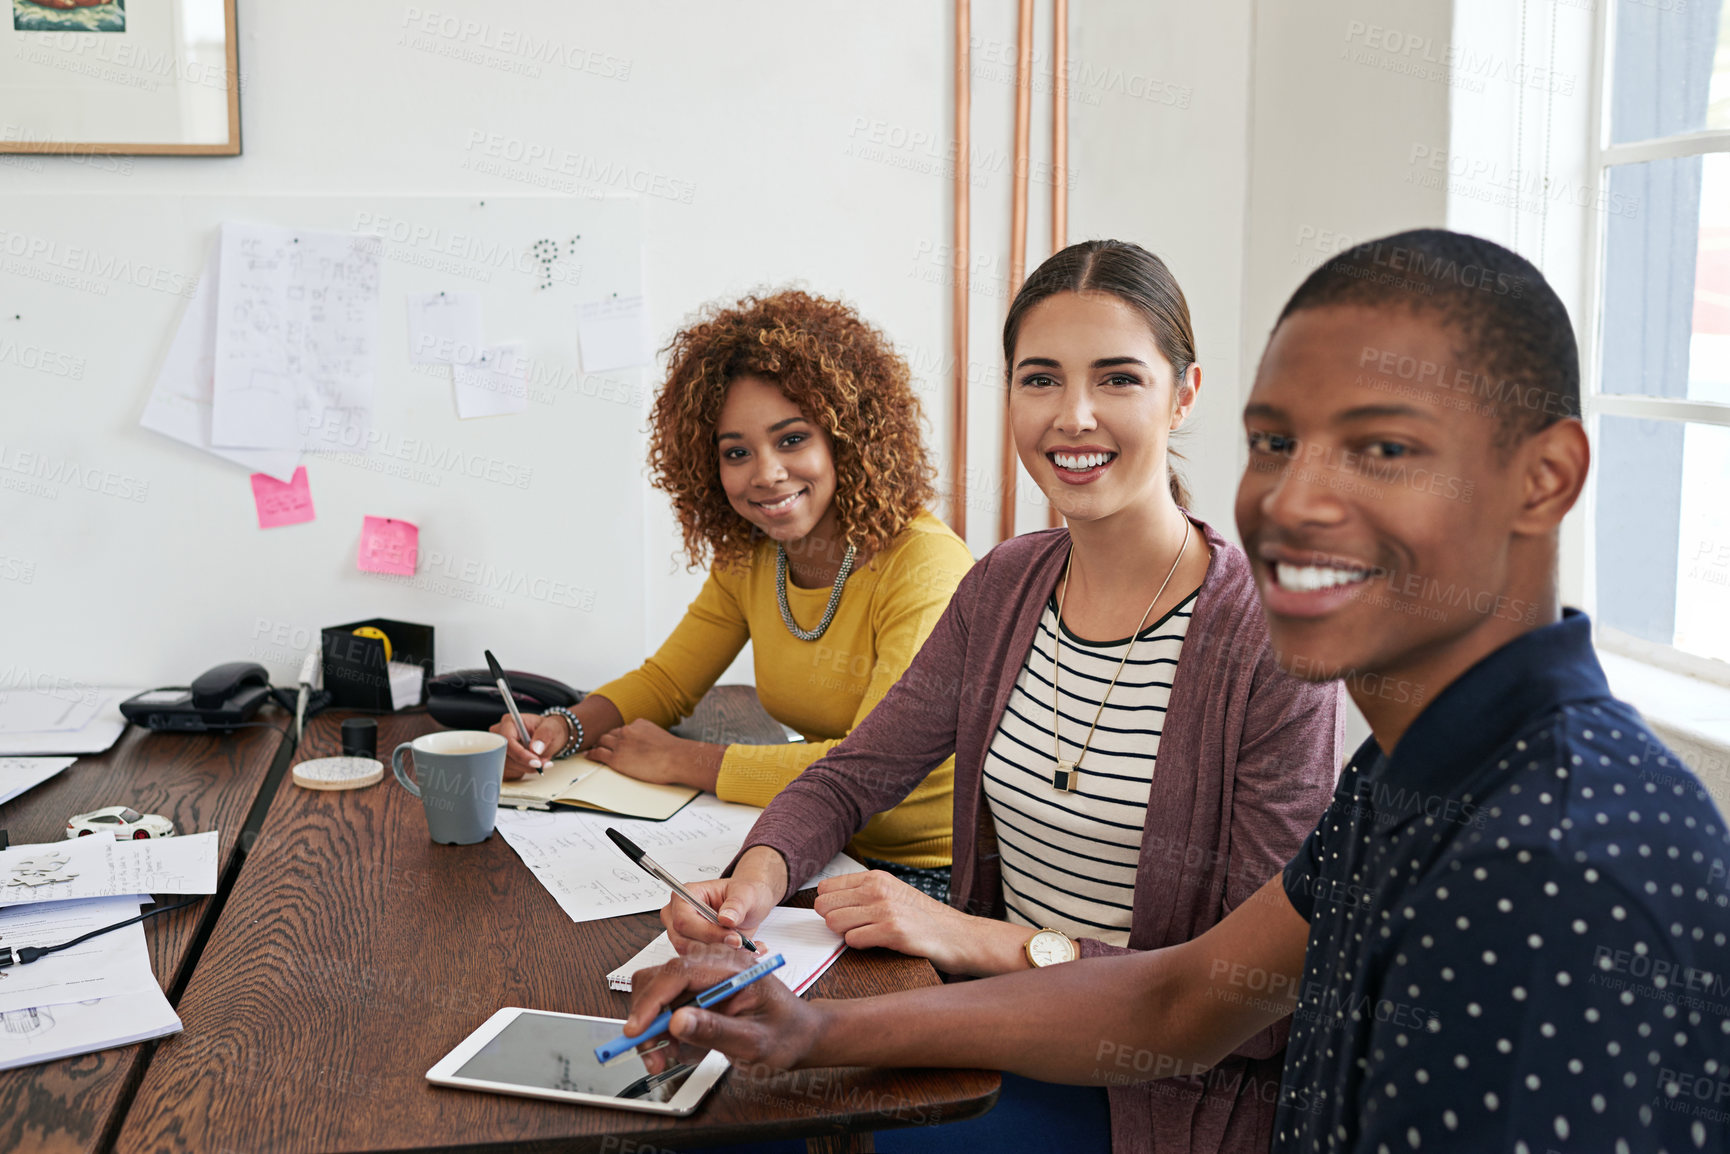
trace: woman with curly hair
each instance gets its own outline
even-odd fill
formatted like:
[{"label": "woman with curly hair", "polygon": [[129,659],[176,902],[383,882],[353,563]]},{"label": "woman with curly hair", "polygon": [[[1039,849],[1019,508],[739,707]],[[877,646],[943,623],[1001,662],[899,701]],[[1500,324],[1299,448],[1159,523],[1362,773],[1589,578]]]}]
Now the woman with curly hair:
[{"label": "woman with curly hair", "polygon": [[[932,474],[920,432],[922,413],[907,366],[881,334],[838,301],[788,290],[709,310],[672,339],[668,375],[652,407],[649,463],[656,486],[670,493],[691,565],[713,558],[709,577],[674,632],[641,668],[600,686],[571,710],[534,718],[530,747],[522,747],[508,718],[495,727],[508,741],[506,776],[514,778],[576,751],[639,780],[697,787],[727,800],[763,806],[848,734],[896,682],[936,623],[972,560],[963,542],[925,508],[933,495]],[[851,853],[942,899],[948,892],[954,763],[944,759],[896,806],[872,818],[848,843]],[[804,735],[804,743],[724,746],[675,737],[666,729],[691,712],[748,641],[752,642],[757,693],[769,716]]]}]

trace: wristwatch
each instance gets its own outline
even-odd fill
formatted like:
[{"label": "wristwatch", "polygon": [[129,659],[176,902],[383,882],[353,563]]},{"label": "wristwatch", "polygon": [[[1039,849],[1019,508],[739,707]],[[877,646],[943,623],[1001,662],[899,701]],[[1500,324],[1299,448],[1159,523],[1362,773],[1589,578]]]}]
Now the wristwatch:
[{"label": "wristwatch", "polygon": [[1076,960],[1080,957],[1076,942],[1064,934],[1053,929],[1041,929],[1024,944],[1024,952],[1033,967],[1038,968]]}]

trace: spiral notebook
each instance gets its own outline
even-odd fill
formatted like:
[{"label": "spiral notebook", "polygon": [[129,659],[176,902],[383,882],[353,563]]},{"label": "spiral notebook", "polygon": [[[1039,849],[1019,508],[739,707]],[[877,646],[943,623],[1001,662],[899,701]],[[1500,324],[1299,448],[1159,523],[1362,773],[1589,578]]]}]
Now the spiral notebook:
[{"label": "spiral notebook", "polygon": [[[781,953],[787,963],[773,974],[796,994],[803,994],[846,950],[845,940],[826,926],[822,917],[812,909],[776,907],[766,917],[752,938],[765,954]],[[610,989],[628,992],[632,990],[632,975],[639,970],[663,964],[678,956],[664,931],[639,953],[607,975]]]}]

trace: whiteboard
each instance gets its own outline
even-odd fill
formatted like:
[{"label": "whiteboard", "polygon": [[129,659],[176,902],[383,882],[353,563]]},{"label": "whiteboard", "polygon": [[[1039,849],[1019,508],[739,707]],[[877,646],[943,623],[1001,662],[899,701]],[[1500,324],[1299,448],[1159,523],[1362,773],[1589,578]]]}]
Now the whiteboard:
[{"label": "whiteboard", "polygon": [[[488,647],[506,663],[588,686],[642,660],[645,613],[644,545],[646,368],[582,374],[576,330],[577,302],[643,293],[641,204],[635,197],[11,196],[0,229],[0,689],[30,684],[181,684],[219,661],[257,660],[288,685],[323,627],[379,615],[435,626],[439,669],[475,667]],[[305,456],[316,520],[267,530],[258,529],[248,470],[140,427],[137,420],[223,220],[372,233],[384,237],[379,345],[370,442]],[[526,413],[459,421],[448,367],[409,363],[406,296],[452,290],[480,293],[488,342],[520,341],[530,364]],[[420,567],[413,578],[359,572],[355,556],[365,515],[412,521],[419,526]]]}]

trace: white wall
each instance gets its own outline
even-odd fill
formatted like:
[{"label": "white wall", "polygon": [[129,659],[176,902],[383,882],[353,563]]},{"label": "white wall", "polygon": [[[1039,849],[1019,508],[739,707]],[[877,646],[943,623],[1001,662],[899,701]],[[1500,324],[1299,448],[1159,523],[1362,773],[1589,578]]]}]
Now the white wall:
[{"label": "white wall", "polygon": [[[701,303],[791,281],[847,298],[896,340],[920,380],[938,454],[948,446],[950,4],[904,0],[871,6],[760,1],[724,7],[517,0],[412,4],[240,1],[244,156],[220,159],[129,158],[111,168],[47,159],[0,163],[0,214],[8,193],[95,192],[121,218],[141,194],[292,195],[299,192],[432,195],[575,191],[520,163],[485,172],[488,134],[577,154],[589,172],[609,170],[645,192],[645,280],[658,341]],[[1431,0],[1171,3],[1071,0],[1071,239],[1108,235],[1141,242],[1166,257],[1190,296],[1204,370],[1203,403],[1180,445],[1199,512],[1232,536],[1231,499],[1242,458],[1236,415],[1273,313],[1331,236],[1360,237],[1443,220],[1442,192],[1413,184],[1412,148],[1447,143],[1447,86],[1345,58],[1355,20],[1447,37],[1451,6]],[[140,648],[80,626],[79,600],[50,582],[7,580],[4,559],[48,560],[46,543],[10,532],[18,495],[0,491],[0,637],[24,617],[66,622],[60,641],[7,646],[0,665],[105,681],[171,682],[245,652],[255,618],[247,602],[248,549],[169,534],[107,565],[104,587],[117,599],[142,585],[151,612],[171,614],[184,635],[172,650]],[[975,5],[972,392],[970,546],[981,553],[995,541],[1001,357],[1011,166],[1013,5]],[[664,498],[645,489],[640,459],[598,462],[573,486],[536,485],[498,515],[525,535],[570,533],[583,502],[645,502],[648,522],[642,553],[608,560],[643,577],[643,636],[634,644],[585,645],[580,630],[556,641],[569,660],[551,671],[583,684],[635,660],[675,622],[700,579],[682,570]],[[139,350],[132,377],[71,385],[105,432],[89,437],[90,453],[136,452],[154,437],[131,427],[161,348]],[[522,59],[488,46],[505,33],[553,38],[573,66],[540,62],[538,77],[507,70]],[[544,612],[513,603],[491,623],[501,651],[517,636],[550,646]],[[1035,167],[1028,266],[1048,255],[1048,177]],[[212,461],[212,497],[249,509],[243,472]],[[1049,156],[1049,88],[1034,98],[1035,162]],[[45,383],[0,362],[0,397]],[[1040,0],[1036,54],[1050,67],[1050,0]],[[559,407],[549,415],[580,437],[584,411]],[[1043,525],[1045,510],[1022,500],[1020,528]],[[181,586],[204,590],[195,605],[159,596]],[[488,26],[464,41],[462,20]]]},{"label": "white wall", "polygon": [[[1451,88],[1446,74],[1425,59],[1447,58],[1453,5],[1432,0],[1336,0],[1292,6],[1279,0],[1256,0],[1252,145],[1244,296],[1240,340],[1245,371],[1240,396],[1247,394],[1267,336],[1285,300],[1309,272],[1343,247],[1392,232],[1445,223],[1445,193],[1424,183],[1424,169],[1412,159],[1447,146]],[[1354,706],[1348,705],[1347,748],[1352,750],[1368,736],[1368,725]],[[1241,435],[1233,439],[1234,473],[1241,471],[1246,457]]]}]

